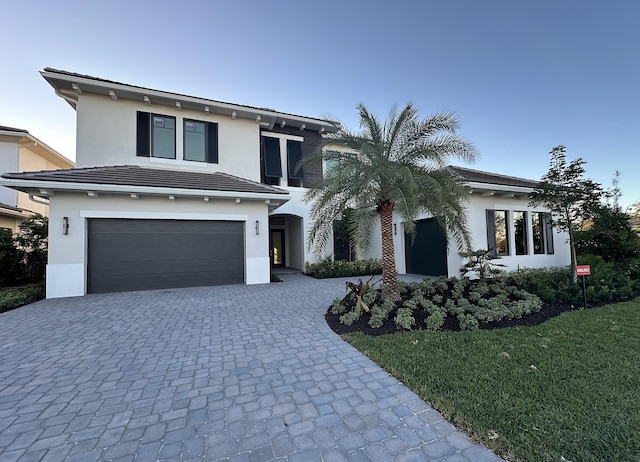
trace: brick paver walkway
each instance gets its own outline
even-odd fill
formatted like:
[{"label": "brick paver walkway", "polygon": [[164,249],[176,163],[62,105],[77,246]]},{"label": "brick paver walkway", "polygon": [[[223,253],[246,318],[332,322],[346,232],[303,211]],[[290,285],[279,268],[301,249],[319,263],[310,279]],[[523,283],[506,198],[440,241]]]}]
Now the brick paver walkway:
[{"label": "brick paver walkway", "polygon": [[278,284],[181,289],[97,295],[69,299],[47,300],[0,315],[0,461],[13,461],[215,461],[426,461],[477,462],[501,460],[481,446],[475,445],[403,385],[343,341],[326,326],[322,315],[334,295],[343,292],[345,279],[318,281],[294,274]]}]

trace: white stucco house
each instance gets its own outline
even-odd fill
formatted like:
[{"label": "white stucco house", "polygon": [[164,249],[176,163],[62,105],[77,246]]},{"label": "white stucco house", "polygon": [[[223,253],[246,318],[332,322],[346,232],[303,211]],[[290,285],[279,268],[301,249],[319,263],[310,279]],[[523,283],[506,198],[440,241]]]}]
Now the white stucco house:
[{"label": "white stucco house", "polygon": [[[0,172],[21,172],[25,171],[63,169],[72,168],[74,163],[24,129],[5,126],[0,126]],[[14,234],[18,231],[20,223],[34,213],[39,213],[48,217],[48,206],[44,203],[31,201],[27,194],[4,186],[0,186],[0,228],[10,229]]]},{"label": "white stucco house", "polygon": [[[77,111],[77,168],[53,171],[5,172],[0,184],[50,202],[49,259],[47,269],[47,297],[81,296],[88,293],[238,283],[250,284],[269,283],[272,265],[303,269],[306,261],[314,261],[305,238],[310,225],[309,206],[301,200],[309,184],[323,175],[323,164],[307,164],[302,171],[295,171],[297,164],[317,150],[324,134],[334,131],[336,127],[321,119],[151,89],[46,67],[41,74],[60,96]],[[565,237],[551,228],[544,209],[532,209],[526,196],[535,185],[534,181],[457,168],[470,187],[469,215],[475,247],[496,247],[510,268],[568,264],[569,256]],[[462,262],[455,248],[446,249],[445,240],[432,218],[424,216],[418,221],[418,237],[413,244],[405,237],[401,221],[394,224],[397,271],[425,274],[456,274]],[[380,241],[373,241],[370,255],[380,257]],[[326,255],[334,254],[333,246],[328,247]]]}]

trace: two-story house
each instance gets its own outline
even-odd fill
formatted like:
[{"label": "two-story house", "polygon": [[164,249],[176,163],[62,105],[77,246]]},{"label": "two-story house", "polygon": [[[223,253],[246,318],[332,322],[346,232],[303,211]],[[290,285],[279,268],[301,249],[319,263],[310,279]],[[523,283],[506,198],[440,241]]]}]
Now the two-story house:
[{"label": "two-story house", "polygon": [[[47,170],[72,168],[74,163],[32,135],[26,130],[12,127],[0,126],[0,172],[16,172],[38,170]],[[0,186],[0,228],[10,229],[13,233],[18,231],[19,224],[34,213],[38,213],[48,216],[48,206],[43,202],[37,202],[31,201],[26,193]]]},{"label": "two-story house", "polygon": [[[272,264],[303,269],[305,261],[314,261],[305,238],[310,227],[309,206],[302,199],[308,185],[322,177],[323,164],[308,164],[296,171],[297,164],[318,149],[323,136],[336,128],[325,120],[146,88],[49,68],[41,73],[54,90],[77,111],[77,169],[3,174],[0,183],[50,202],[49,257],[47,271],[47,297],[81,296],[87,293],[239,283],[252,284],[269,282]],[[496,247],[509,267],[567,265],[568,253],[560,243],[565,240],[549,227],[545,211],[528,207],[527,196],[536,182],[466,169],[457,169],[470,186],[469,218],[476,247]],[[413,243],[404,235],[402,222],[395,221],[394,234],[398,272],[455,275],[462,262],[453,246],[449,246],[431,217],[419,217],[417,238]],[[373,239],[370,256],[380,257],[380,242]],[[333,255],[333,245],[325,253]]]}]

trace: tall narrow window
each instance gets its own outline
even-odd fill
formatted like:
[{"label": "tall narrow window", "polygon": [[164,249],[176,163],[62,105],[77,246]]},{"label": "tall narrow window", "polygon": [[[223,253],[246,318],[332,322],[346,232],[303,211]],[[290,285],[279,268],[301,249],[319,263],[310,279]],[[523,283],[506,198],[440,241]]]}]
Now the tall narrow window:
[{"label": "tall narrow window", "polygon": [[184,119],[184,160],[212,163],[218,163],[218,155],[217,124],[208,122]]},{"label": "tall narrow window", "polygon": [[303,167],[297,168],[302,159],[302,143],[299,141],[287,140],[287,153],[288,175],[288,186],[302,187],[303,185],[304,174]]},{"label": "tall narrow window", "polygon": [[513,214],[514,231],[515,243],[515,251],[516,255],[524,255],[528,254],[528,245],[527,226],[526,217],[527,213],[522,211],[514,211]]},{"label": "tall narrow window", "polygon": [[533,254],[545,254],[544,223],[544,217],[542,212],[532,212],[532,227],[533,249]]},{"label": "tall narrow window", "polygon": [[504,256],[509,255],[508,232],[507,211],[503,210],[487,210],[487,226],[488,248],[493,251],[492,253],[497,256]]},{"label": "tall narrow window", "polygon": [[280,140],[277,138],[267,137],[263,137],[263,175],[265,184],[279,185],[280,179],[282,176],[282,170],[280,152]]}]

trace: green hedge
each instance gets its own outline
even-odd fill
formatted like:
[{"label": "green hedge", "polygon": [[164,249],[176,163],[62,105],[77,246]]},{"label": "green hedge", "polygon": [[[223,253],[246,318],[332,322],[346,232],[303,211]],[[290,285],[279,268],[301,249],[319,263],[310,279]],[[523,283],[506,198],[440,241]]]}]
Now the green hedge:
[{"label": "green hedge", "polygon": [[[586,290],[588,302],[604,302],[613,301],[629,297],[640,291],[640,279],[634,271],[628,266],[618,265],[608,262],[597,256],[586,256],[579,258],[579,264],[589,264],[591,268],[591,275],[586,277]],[[504,277],[528,292],[538,296],[546,303],[559,303],[582,304],[582,283],[574,284],[569,268],[540,268],[519,270],[508,274]]]},{"label": "green hedge", "polygon": [[31,303],[44,298],[44,288],[43,284],[37,284],[18,288],[13,288],[0,291],[0,313],[6,311]]},{"label": "green hedge", "polygon": [[362,276],[378,274],[382,274],[382,264],[381,260],[374,259],[351,261],[334,261],[328,258],[319,262],[311,264],[307,262],[305,271],[307,275],[318,279],[343,277]]}]

